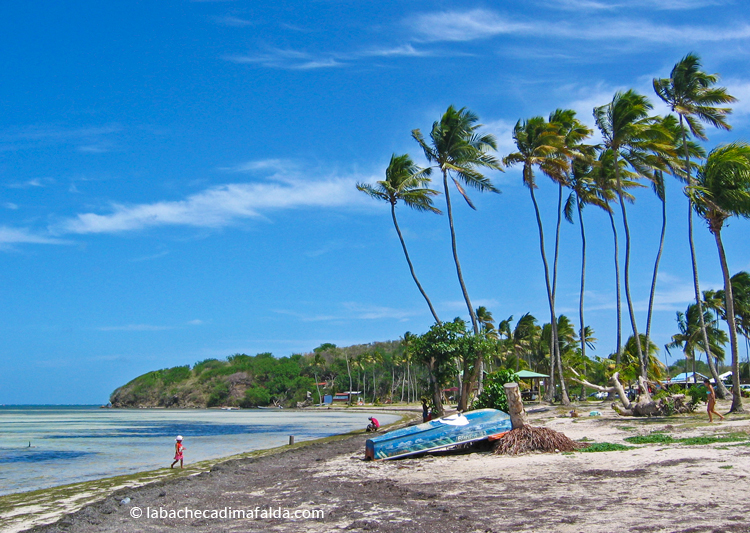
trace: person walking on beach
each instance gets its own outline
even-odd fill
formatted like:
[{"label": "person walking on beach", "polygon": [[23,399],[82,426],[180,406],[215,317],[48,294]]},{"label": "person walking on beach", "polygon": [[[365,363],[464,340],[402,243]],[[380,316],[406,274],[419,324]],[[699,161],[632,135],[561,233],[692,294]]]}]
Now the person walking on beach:
[{"label": "person walking on beach", "polygon": [[183,468],[183,453],[185,449],[182,443],[183,437],[179,434],[176,439],[175,448],[175,452],[174,461],[170,467],[170,468],[174,468],[175,464],[179,461],[180,465],[180,468]]},{"label": "person walking on beach", "polygon": [[709,418],[709,422],[713,422],[713,414],[715,414],[721,418],[721,420],[724,420],[724,416],[719,413],[715,411],[716,397],[715,391],[709,380],[710,379],[704,379],[704,384],[708,390],[707,403],[707,410]]}]

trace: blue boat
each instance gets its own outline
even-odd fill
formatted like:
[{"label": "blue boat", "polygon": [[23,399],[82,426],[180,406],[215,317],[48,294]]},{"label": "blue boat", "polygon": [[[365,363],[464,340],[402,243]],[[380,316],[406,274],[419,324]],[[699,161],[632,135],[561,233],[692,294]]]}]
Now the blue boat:
[{"label": "blue boat", "polygon": [[417,425],[403,428],[374,437],[366,441],[365,457],[373,460],[390,459],[446,448],[459,444],[479,441],[512,429],[511,422],[509,415],[501,411],[493,409],[481,409],[461,414],[456,414]]}]

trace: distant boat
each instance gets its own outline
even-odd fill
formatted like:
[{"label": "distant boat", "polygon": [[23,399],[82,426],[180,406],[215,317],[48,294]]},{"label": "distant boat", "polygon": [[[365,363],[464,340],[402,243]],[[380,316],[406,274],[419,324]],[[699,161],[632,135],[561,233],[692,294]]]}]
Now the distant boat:
[{"label": "distant boat", "polygon": [[457,414],[429,421],[425,423],[396,430],[367,440],[365,454],[366,458],[377,460],[382,459],[391,459],[445,448],[459,444],[479,441],[512,429],[511,421],[509,415],[501,411],[493,409],[481,409],[461,414]]},{"label": "distant boat", "polygon": [[283,406],[279,405],[278,406],[274,405],[270,405],[272,406],[257,406],[259,410],[260,409],[283,409]]},{"label": "distant boat", "polygon": [[239,410],[239,408],[237,407],[222,407],[221,410],[233,411],[234,410]]}]

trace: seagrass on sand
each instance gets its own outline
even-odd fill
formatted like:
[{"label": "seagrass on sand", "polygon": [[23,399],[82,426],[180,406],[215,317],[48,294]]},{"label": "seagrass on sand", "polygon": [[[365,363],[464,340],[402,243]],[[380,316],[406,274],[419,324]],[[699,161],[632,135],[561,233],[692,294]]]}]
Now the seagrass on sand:
[{"label": "seagrass on sand", "polygon": [[562,433],[543,427],[536,427],[528,425],[523,426],[509,431],[498,440],[494,449],[495,454],[515,455],[532,452],[555,452],[574,451],[586,447],[586,444],[573,441]]}]

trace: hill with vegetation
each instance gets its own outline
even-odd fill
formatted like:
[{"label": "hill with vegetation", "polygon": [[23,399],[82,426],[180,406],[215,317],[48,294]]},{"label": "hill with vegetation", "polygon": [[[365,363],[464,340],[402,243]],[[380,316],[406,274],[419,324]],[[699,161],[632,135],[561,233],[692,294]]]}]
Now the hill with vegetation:
[{"label": "hill with vegetation", "polygon": [[[207,359],[193,364],[152,371],[137,377],[114,391],[109,398],[113,407],[168,407],[177,408],[226,406],[243,407],[275,405],[294,406],[307,400],[317,403],[322,395],[351,390],[350,385],[375,396],[369,400],[385,401],[405,387],[400,370],[398,374],[399,382],[394,386],[399,359],[403,351],[399,340],[339,348],[332,344],[323,344],[310,353],[277,358],[272,353],[261,353],[254,356],[235,354],[223,360]],[[413,395],[416,376],[410,375],[408,390]],[[384,374],[394,379],[383,379]]]}]

